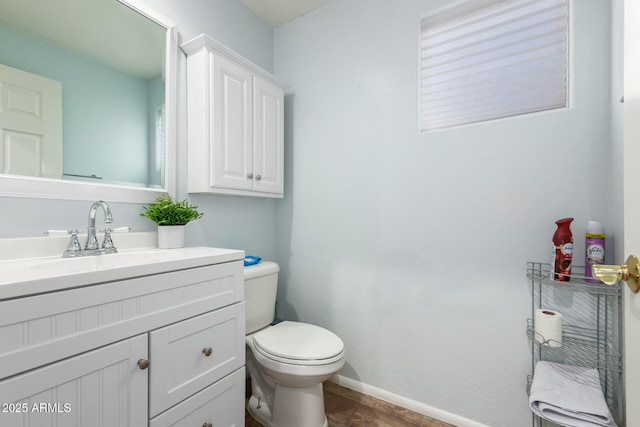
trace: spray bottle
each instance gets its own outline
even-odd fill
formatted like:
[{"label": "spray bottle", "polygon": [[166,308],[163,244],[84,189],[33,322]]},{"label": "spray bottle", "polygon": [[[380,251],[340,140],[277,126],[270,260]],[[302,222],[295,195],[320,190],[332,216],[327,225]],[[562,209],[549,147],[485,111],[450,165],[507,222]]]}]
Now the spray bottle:
[{"label": "spray bottle", "polygon": [[559,281],[569,282],[570,278],[572,263],[573,241],[570,225],[574,218],[564,218],[557,221],[556,220],[557,228],[553,236],[553,244],[552,279]]},{"label": "spray bottle", "polygon": [[586,251],[585,276],[589,281],[596,282],[600,282],[599,280],[593,278],[592,269],[592,264],[603,264],[605,256],[605,233],[604,228],[598,221],[588,221],[586,229],[586,238],[585,245]]}]

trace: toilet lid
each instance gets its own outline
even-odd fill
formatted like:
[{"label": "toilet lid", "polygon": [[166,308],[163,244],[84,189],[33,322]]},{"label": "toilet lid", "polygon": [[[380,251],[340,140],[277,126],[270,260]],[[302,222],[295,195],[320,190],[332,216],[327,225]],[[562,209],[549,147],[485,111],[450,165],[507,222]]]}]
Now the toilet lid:
[{"label": "toilet lid", "polygon": [[253,338],[256,349],[267,357],[287,360],[293,363],[330,363],[344,351],[344,344],[338,336],[327,330],[318,326],[297,322],[284,321],[255,334]]}]

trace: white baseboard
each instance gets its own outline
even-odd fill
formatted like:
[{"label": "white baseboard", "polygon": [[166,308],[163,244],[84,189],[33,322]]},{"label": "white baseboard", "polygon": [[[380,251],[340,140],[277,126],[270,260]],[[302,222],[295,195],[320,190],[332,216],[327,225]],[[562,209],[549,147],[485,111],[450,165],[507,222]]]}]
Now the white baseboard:
[{"label": "white baseboard", "polygon": [[486,425],[428,405],[381,389],[340,375],[335,375],[329,380],[339,385],[382,400],[405,408],[410,410],[435,419],[459,427],[490,427]]}]

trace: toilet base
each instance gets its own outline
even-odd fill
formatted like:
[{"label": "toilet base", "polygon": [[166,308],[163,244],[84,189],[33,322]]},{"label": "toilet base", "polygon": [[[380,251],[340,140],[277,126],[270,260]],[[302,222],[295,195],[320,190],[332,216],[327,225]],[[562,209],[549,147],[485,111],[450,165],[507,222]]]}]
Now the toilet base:
[{"label": "toilet base", "polygon": [[267,427],[328,427],[328,422],[324,410],[324,404],[322,382],[309,387],[293,388],[277,384],[276,383],[272,409],[268,406],[262,397],[253,393],[248,403],[248,411],[255,419]]}]

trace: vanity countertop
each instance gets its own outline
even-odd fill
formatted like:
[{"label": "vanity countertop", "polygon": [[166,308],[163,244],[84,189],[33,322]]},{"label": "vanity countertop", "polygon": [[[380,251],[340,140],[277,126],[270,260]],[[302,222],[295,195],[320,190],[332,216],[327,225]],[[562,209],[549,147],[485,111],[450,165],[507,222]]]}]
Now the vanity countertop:
[{"label": "vanity countertop", "polygon": [[[8,253],[12,246],[14,255],[24,239],[0,239],[0,255],[4,255],[0,261],[0,300],[15,298],[131,278],[208,265],[243,260],[245,251],[240,250],[205,247],[191,247],[176,249],[160,249],[153,247],[136,245],[140,239],[129,237],[126,245],[115,254],[74,258],[62,258],[57,244],[51,242],[53,238],[31,238],[31,243],[46,240],[46,245],[59,252],[55,255],[45,252],[39,247],[40,252],[33,256],[20,258],[13,256],[10,260]],[[153,237],[139,236],[144,238],[142,243],[152,241]],[[66,240],[59,240],[63,243],[62,251]]]}]

